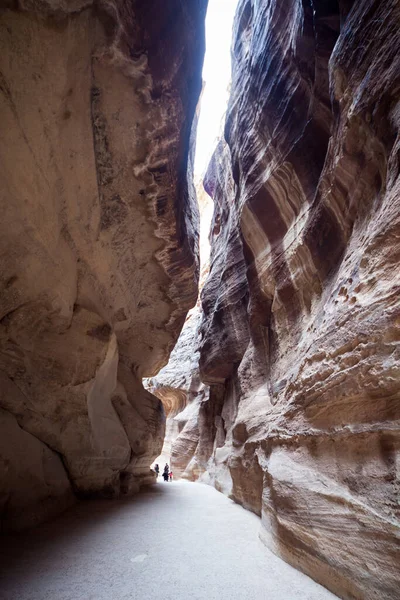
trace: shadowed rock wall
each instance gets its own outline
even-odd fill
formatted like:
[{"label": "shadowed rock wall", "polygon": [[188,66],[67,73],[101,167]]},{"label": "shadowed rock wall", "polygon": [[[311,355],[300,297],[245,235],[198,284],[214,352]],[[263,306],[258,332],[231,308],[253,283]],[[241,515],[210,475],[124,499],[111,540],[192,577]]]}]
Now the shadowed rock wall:
[{"label": "shadowed rock wall", "polygon": [[133,0],[94,1],[28,0],[0,3],[0,96],[1,134],[0,147],[1,234],[0,369],[1,444],[0,459],[0,512],[4,529],[30,525],[68,505],[74,493],[114,495],[131,492],[150,477],[149,465],[161,448],[166,418],[159,400],[142,387],[142,377],[154,375],[166,362],[190,308],[196,302],[198,273],[198,214],[192,184],[187,181],[190,133],[201,86],[206,0],[191,1]]},{"label": "shadowed rock wall", "polygon": [[262,536],[267,546],[344,598],[395,600],[400,589],[399,436],[400,246],[399,158],[400,90],[400,5],[394,0],[331,1],[313,0],[241,0],[235,20],[232,88],[224,138],[215,152],[204,185],[214,200],[210,273],[202,294],[203,318],[201,327],[200,370],[203,381],[210,386],[210,403],[200,411],[198,423],[207,422],[197,447],[208,460],[206,478],[237,501],[262,516]]}]

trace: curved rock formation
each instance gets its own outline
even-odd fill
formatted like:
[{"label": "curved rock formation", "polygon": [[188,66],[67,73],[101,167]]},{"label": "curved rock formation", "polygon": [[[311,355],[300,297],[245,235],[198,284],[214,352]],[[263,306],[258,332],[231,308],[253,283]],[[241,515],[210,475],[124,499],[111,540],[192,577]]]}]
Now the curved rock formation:
[{"label": "curved rock formation", "polygon": [[193,458],[197,450],[199,439],[199,426],[198,419],[201,406],[208,401],[209,392],[208,387],[201,382],[199,374],[199,327],[201,319],[200,306],[196,306],[188,315],[180,336],[170,358],[168,365],[162,369],[158,375],[147,382],[148,389],[162,401],[166,415],[166,432],[162,452],[159,459],[160,463],[169,462],[175,478],[197,479],[206,469],[198,464],[197,458]]},{"label": "curved rock formation", "polygon": [[201,85],[206,0],[183,3],[177,0],[98,0],[23,0],[17,3],[5,2],[0,13],[1,215],[0,259],[1,263],[0,348],[2,428],[0,511],[4,528],[30,525],[71,501],[71,488],[80,495],[99,493],[110,496],[134,490],[149,477],[149,464],[161,449],[165,417],[159,400],[143,389],[141,378],[155,374],[165,363],[183,325],[187,311],[196,302],[198,270],[198,213],[192,187],[187,180],[191,129]]},{"label": "curved rock formation", "polygon": [[202,380],[211,386],[210,403],[200,411],[199,422],[210,423],[199,435],[203,458],[209,457],[206,478],[237,501],[262,516],[264,541],[276,552],[344,598],[396,600],[400,587],[399,458],[400,380],[399,363],[400,319],[399,296],[400,183],[399,175],[400,9],[398,1],[241,0],[235,20],[232,90],[225,131],[226,142],[219,143],[204,184],[215,201],[210,274],[202,295],[203,312],[200,366]]},{"label": "curved rock formation", "polygon": [[[171,467],[175,478],[197,479],[206,470],[207,460],[199,462],[197,453],[200,432],[198,419],[201,408],[209,399],[209,388],[201,382],[199,370],[199,330],[201,319],[201,308],[199,300],[195,307],[189,312],[177,343],[172,352],[168,364],[154,377],[145,382],[145,386],[162,401],[166,415],[166,430],[162,454],[155,460],[163,465],[166,461]],[[208,230],[213,208],[211,199],[205,192],[202,182],[198,180],[195,184],[201,219],[199,247],[201,268],[199,286],[201,291],[209,271],[209,249]]]}]

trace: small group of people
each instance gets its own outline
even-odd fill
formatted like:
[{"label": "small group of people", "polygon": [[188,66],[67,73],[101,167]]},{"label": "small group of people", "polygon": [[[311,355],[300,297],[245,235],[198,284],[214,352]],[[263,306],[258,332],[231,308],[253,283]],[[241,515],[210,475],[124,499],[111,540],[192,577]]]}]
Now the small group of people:
[{"label": "small group of people", "polygon": [[[170,471],[170,467],[169,467],[168,463],[166,463],[162,474],[164,481],[172,481],[173,475],[172,471]],[[160,474],[160,469],[158,464],[155,464],[154,470],[156,473],[158,478],[159,472]]]}]

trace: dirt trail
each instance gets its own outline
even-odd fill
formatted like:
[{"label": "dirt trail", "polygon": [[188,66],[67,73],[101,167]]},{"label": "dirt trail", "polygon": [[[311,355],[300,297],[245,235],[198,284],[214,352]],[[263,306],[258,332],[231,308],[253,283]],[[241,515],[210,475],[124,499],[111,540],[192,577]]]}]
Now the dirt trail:
[{"label": "dirt trail", "polygon": [[24,534],[5,536],[1,542],[0,587],[2,600],[258,600],[334,600],[335,596],[279,559],[265,548],[258,538],[260,520],[212,488],[202,484],[177,481],[167,483],[161,482],[132,499],[121,501],[100,501],[81,503],[56,520]]}]

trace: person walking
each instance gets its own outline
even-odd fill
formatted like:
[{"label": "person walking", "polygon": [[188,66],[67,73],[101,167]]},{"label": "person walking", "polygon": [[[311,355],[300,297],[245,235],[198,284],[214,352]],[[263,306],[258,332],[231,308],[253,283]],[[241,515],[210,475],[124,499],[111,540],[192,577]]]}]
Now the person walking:
[{"label": "person walking", "polygon": [[159,470],[159,465],[157,464],[155,464],[154,469],[155,472],[158,479],[160,468]]},{"label": "person walking", "polygon": [[164,481],[169,481],[169,466],[166,462],[166,464],[163,471],[163,477]]}]

